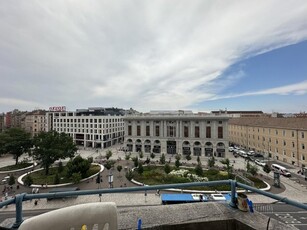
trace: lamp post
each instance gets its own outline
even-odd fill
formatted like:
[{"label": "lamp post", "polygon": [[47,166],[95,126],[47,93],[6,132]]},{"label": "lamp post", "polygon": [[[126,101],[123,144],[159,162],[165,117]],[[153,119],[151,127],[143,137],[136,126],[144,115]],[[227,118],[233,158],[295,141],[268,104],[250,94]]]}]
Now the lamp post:
[{"label": "lamp post", "polygon": [[109,171],[108,180],[110,189],[111,188],[113,188],[113,174],[111,168]]}]

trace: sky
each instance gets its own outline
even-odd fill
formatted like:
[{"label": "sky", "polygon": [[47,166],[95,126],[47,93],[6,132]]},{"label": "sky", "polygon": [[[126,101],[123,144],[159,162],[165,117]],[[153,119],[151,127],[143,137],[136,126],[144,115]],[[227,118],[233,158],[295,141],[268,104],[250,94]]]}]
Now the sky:
[{"label": "sky", "polygon": [[302,112],[307,110],[307,1],[303,0],[276,1],[272,0],[247,1],[243,0],[224,1],[194,0],[190,1],[172,0],[132,0],[118,1],[96,0],[56,0],[50,1],[40,0],[16,1],[18,0],[0,1],[0,112],[5,112],[15,109],[31,111],[35,109],[47,109],[52,106],[66,106],[67,110],[73,111],[79,108],[98,107],[107,107],[132,108],[142,112],[153,110],[172,110],[185,109],[197,112],[223,109],[232,110],[261,110],[265,112]]}]

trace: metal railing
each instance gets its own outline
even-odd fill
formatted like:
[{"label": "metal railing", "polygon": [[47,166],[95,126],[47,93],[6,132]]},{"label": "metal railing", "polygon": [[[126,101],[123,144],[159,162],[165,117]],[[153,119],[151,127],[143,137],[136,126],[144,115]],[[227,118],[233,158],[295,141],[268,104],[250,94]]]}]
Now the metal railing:
[{"label": "metal railing", "polygon": [[231,207],[236,208],[236,198],[235,196],[236,192],[236,188],[239,187],[274,199],[303,209],[307,210],[307,205],[298,202],[278,195],[263,191],[245,184],[240,183],[234,180],[222,180],[220,181],[199,182],[172,184],[149,186],[130,187],[124,188],[99,189],[91,190],[84,190],[65,192],[46,193],[34,194],[28,194],[24,193],[16,195],[16,197],[0,202],[0,208],[8,205],[15,204],[16,206],[16,219],[13,228],[18,228],[23,220],[22,206],[22,202],[28,200],[44,198],[63,198],[73,196],[93,195],[111,193],[135,192],[139,191],[160,190],[174,188],[180,189],[190,187],[210,186],[225,185],[231,185],[231,200],[229,204]]}]

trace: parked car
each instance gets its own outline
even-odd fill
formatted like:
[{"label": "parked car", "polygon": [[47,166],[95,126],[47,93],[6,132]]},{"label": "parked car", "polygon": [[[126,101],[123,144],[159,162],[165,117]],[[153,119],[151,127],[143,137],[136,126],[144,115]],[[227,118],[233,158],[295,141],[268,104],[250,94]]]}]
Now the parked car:
[{"label": "parked car", "polygon": [[229,152],[233,152],[234,151],[234,147],[230,147],[228,148]]},{"label": "parked car", "polygon": [[248,156],[252,156],[256,153],[253,151],[248,151],[247,154]]},{"label": "parked car", "polygon": [[265,162],[257,159],[256,158],[255,163],[258,165],[263,167],[267,164]]},{"label": "parked car", "polygon": [[208,200],[211,201],[217,201],[222,202],[226,201],[225,195],[224,197],[222,194],[218,193],[215,194],[211,194],[208,196]]}]

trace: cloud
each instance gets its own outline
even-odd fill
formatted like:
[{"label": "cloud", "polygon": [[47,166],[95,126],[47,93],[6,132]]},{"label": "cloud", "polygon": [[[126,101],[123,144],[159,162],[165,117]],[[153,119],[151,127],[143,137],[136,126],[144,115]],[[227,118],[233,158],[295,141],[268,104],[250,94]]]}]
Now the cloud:
[{"label": "cloud", "polygon": [[[291,44],[305,40],[307,36],[307,2],[303,0],[299,1],[202,1],[129,1],[121,2],[107,1],[57,0],[50,2],[33,1],[19,2],[14,0],[0,2],[0,74],[1,78],[0,89],[0,98],[34,101],[47,107],[54,105],[65,105],[69,108],[77,108],[95,105],[102,106],[132,107],[144,111],[152,109],[173,109],[190,107],[203,101],[218,98],[222,91],[245,74],[239,73],[231,77],[221,77],[223,72],[232,65],[240,60]],[[18,103],[14,103],[9,107],[2,99],[0,108],[18,107]]]},{"label": "cloud", "polygon": [[224,99],[229,98],[233,98],[247,96],[266,95],[287,95],[291,94],[296,95],[302,95],[307,94],[307,81],[303,81],[298,83],[284,86],[280,87],[278,87],[262,90],[251,92],[243,92],[245,93],[227,95],[217,96],[212,97],[210,100]]}]

